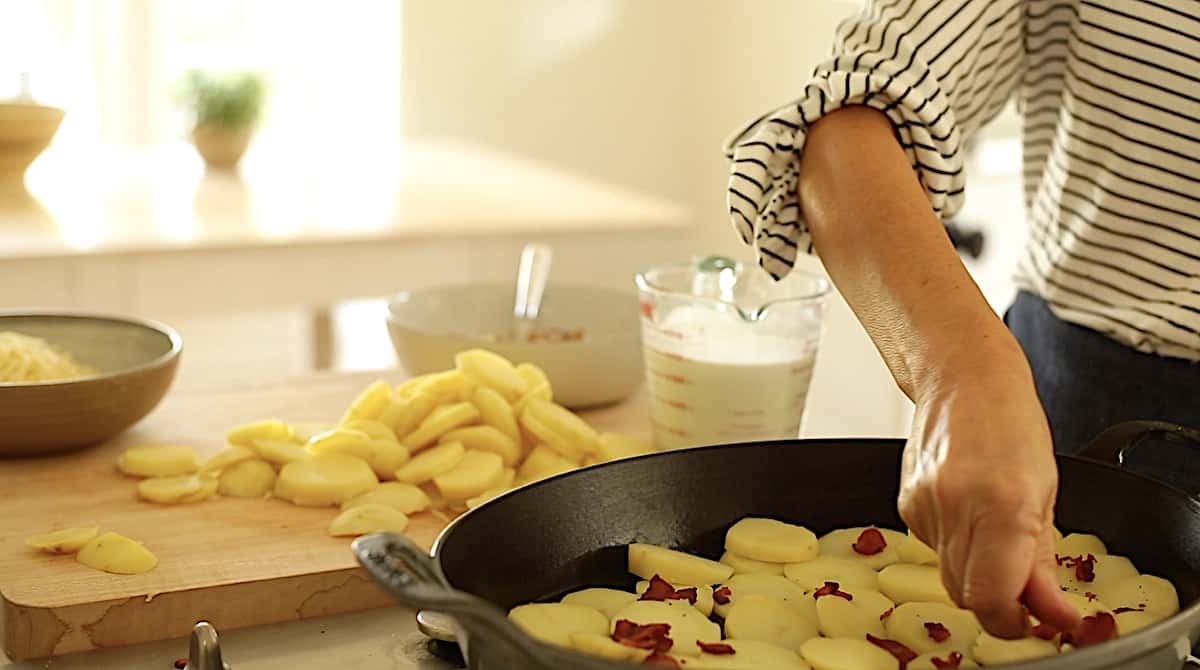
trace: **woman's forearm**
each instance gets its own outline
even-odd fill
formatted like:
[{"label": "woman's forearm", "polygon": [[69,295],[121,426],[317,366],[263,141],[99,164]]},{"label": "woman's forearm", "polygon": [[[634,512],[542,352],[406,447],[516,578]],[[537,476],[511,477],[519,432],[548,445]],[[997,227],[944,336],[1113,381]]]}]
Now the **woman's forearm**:
[{"label": "woman's forearm", "polygon": [[801,162],[799,198],[817,250],[833,280],[873,340],[902,390],[911,398],[947,374],[975,374],[1006,370],[1025,377],[1029,371],[1018,344],[989,306],[959,258],[916,177],[887,117],[874,109],[858,106],[844,108],[816,122],[809,130]]}]

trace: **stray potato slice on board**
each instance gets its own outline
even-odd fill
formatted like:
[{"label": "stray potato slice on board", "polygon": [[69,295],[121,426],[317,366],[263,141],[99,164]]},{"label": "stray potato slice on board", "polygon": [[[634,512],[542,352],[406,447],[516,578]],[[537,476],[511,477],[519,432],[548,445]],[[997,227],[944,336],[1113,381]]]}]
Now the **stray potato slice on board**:
[{"label": "stray potato slice on board", "polygon": [[392,507],[376,503],[365,503],[342,511],[330,524],[328,531],[331,536],[356,536],[379,532],[390,532],[399,533],[404,531],[408,524],[408,517],[402,512]]},{"label": "stray potato slice on board", "polygon": [[226,439],[229,444],[252,447],[255,440],[293,441],[296,437],[293,428],[282,420],[274,419],[268,419],[240,425],[229,431]]},{"label": "stray potato slice on board", "polygon": [[433,478],[434,485],[445,499],[451,501],[464,501],[482,493],[497,485],[503,475],[504,466],[501,457],[494,453],[481,451],[466,451],[456,465],[451,469]]},{"label": "stray potato slice on board", "polygon": [[789,563],[807,561],[817,557],[818,553],[818,538],[806,528],[773,519],[748,517],[740,520],[728,529],[725,540],[725,548],[741,556],[760,561],[779,563]]},{"label": "stray potato slice on board", "polygon": [[530,635],[545,642],[565,647],[570,646],[570,634],[577,633],[606,634],[609,629],[609,620],[599,611],[586,606],[558,603],[536,603],[514,607],[507,616],[513,623]]},{"label": "stray potato slice on board", "polygon": [[95,527],[72,527],[33,536],[24,540],[27,546],[52,554],[63,554],[76,552],[98,535],[99,528]]},{"label": "stray potato slice on board", "polygon": [[362,504],[382,504],[398,510],[406,514],[410,514],[424,510],[430,506],[431,502],[427,494],[417,486],[400,482],[386,482],[367,492],[345,502],[340,506],[343,511]]},{"label": "stray potato slice on board", "polygon": [[732,577],[733,569],[721,563],[686,553],[650,544],[633,543],[628,546],[628,569],[630,573],[647,580],[658,575],[672,584],[682,586],[719,584]]},{"label": "stray potato slice on board", "polygon": [[159,559],[139,542],[113,532],[107,532],[92,539],[79,550],[76,557],[79,562],[94,569],[116,574],[138,574],[150,571],[157,565]]},{"label": "stray potato slice on board", "polygon": [[391,400],[392,390],[390,384],[383,380],[378,380],[362,391],[350,405],[344,417],[343,422],[358,419],[367,419],[372,420],[378,418]]},{"label": "stray potato slice on board", "polygon": [[276,465],[282,465],[295,461],[306,459],[310,455],[304,446],[287,441],[265,440],[254,440],[254,450],[260,458]]},{"label": "stray potato slice on board", "polygon": [[307,459],[286,464],[281,469],[275,485],[274,496],[302,506],[334,506],[375,488],[380,483],[373,471],[365,461],[356,457],[339,453],[316,454]]},{"label": "stray potato slice on board", "polygon": [[592,633],[570,633],[568,637],[570,645],[575,650],[597,657],[617,661],[641,662],[651,654],[651,650],[628,646],[615,641],[608,635]]},{"label": "stray potato slice on board", "polygon": [[466,452],[462,444],[457,442],[449,442],[428,449],[418,454],[395,472],[395,476],[398,481],[410,484],[421,484],[431,480],[440,475],[450,471],[463,459]]},{"label": "stray potato slice on board", "polygon": [[239,445],[229,445],[209,458],[199,469],[200,474],[216,476],[223,469],[236,463],[256,457],[256,452],[251,448]]},{"label": "stray potato slice on board", "polygon": [[239,462],[223,471],[218,481],[218,491],[221,495],[233,497],[254,498],[264,497],[273,490],[277,477],[275,470],[270,464],[263,460],[254,459]]},{"label": "stray potato slice on board", "polygon": [[117,466],[120,471],[128,475],[143,477],[164,477],[197,473],[200,465],[196,452],[190,446],[162,444],[145,444],[128,448],[118,457]]},{"label": "stray potato slice on board", "polygon": [[514,466],[520,461],[522,453],[520,442],[513,439],[492,425],[481,425],[455,429],[444,434],[439,438],[439,442],[461,442],[467,450],[471,450],[491,452],[500,456],[505,466],[510,467]]},{"label": "stray potato slice on board", "polygon": [[421,423],[418,428],[403,439],[402,443],[414,452],[429,446],[444,434],[452,430],[477,422],[481,416],[479,411],[471,402],[461,402],[453,404],[438,406]]},{"label": "stray potato slice on board", "polygon": [[458,353],[455,357],[457,369],[481,385],[492,388],[511,401],[519,398],[527,391],[527,384],[509,360],[492,352],[481,349],[474,349]]},{"label": "stray potato slice on board", "polygon": [[203,501],[212,497],[218,491],[218,482],[216,478],[194,475],[179,475],[167,477],[155,477],[142,480],[137,487],[139,497],[150,502],[162,504],[177,504]]}]

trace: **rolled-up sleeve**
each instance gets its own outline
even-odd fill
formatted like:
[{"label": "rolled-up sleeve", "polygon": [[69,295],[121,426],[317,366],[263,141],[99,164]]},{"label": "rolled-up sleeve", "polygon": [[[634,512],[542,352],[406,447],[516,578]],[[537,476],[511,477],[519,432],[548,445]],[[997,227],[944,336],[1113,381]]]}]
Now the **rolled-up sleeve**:
[{"label": "rolled-up sleeve", "polygon": [[755,120],[730,140],[725,151],[733,163],[727,202],[734,227],[745,242],[755,247],[760,265],[777,279],[789,273],[799,252],[812,253],[812,242],[798,203],[799,158],[809,126],[825,115],[846,105],[867,105],[888,115],[935,212],[947,219],[961,207],[964,191],[963,140],[1001,110],[1019,80],[1024,65],[1022,0],[869,0],[861,14],[844,22],[838,29],[831,58],[817,67],[798,99]]}]

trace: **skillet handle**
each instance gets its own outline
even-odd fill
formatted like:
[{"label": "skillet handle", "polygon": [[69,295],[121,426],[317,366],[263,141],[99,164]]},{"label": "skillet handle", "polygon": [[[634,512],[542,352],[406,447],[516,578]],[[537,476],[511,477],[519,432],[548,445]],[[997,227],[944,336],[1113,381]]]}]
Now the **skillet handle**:
[{"label": "skillet handle", "polygon": [[[351,547],[357,558],[370,575],[408,607],[426,609],[451,615],[467,629],[473,642],[471,646],[487,646],[491,652],[512,660],[512,667],[528,668],[532,670],[554,670],[561,667],[554,654],[518,629],[497,606],[482,599],[451,587],[436,561],[405,536],[389,533],[377,533],[357,538]],[[464,652],[470,660],[472,654],[464,647]],[[476,657],[471,666],[478,662]]]},{"label": "skillet handle", "polygon": [[[1150,439],[1157,439],[1188,447],[1196,451],[1197,458],[1200,458],[1200,430],[1160,421],[1129,421],[1114,425],[1104,431],[1076,455],[1097,461],[1124,466],[1130,453],[1142,443]],[[1188,488],[1188,492],[1194,496],[1200,496],[1200,481]]]}]

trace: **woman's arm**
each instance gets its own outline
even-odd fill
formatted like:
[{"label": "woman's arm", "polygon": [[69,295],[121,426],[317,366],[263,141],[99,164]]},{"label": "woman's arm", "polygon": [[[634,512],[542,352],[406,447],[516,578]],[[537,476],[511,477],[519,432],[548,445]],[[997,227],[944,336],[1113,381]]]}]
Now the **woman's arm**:
[{"label": "woman's arm", "polygon": [[1076,613],[1061,596],[1054,571],[1052,526],[1057,477],[1051,439],[1026,359],[1016,341],[992,310],[960,261],[895,135],[891,121],[883,113],[864,106],[848,106],[823,118],[810,126],[800,164],[798,199],[816,248],[832,278],[872,338],[902,390],[917,404],[914,426],[904,457],[900,511],[915,533],[938,548],[944,581],[956,602],[975,611],[986,628],[999,636],[1016,637],[1029,632],[1022,602],[1041,620],[1068,631],[1079,622]]}]

